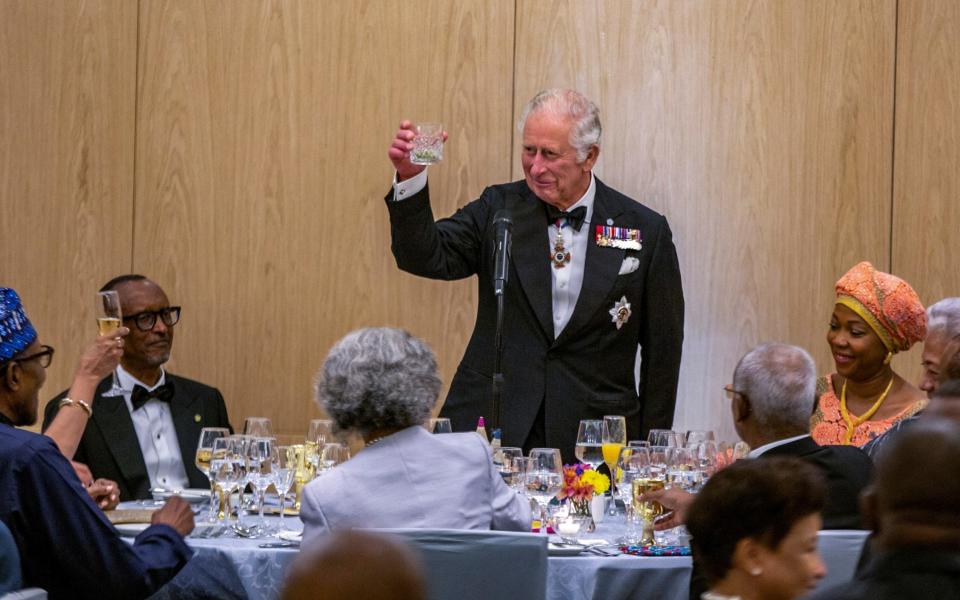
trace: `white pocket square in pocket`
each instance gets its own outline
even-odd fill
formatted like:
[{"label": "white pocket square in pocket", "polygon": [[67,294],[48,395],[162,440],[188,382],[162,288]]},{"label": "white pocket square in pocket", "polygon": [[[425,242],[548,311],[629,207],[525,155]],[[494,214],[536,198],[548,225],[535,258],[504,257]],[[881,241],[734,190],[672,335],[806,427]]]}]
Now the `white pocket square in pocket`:
[{"label": "white pocket square in pocket", "polygon": [[620,268],[618,275],[623,275],[631,273],[638,269],[639,265],[639,259],[635,257],[626,257],[623,261]]}]

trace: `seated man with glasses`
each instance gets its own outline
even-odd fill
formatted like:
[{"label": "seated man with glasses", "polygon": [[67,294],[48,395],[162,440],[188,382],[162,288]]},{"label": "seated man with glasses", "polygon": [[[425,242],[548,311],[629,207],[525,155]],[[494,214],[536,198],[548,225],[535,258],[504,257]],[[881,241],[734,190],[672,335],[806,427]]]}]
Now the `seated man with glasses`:
[{"label": "seated man with glasses", "polygon": [[[219,391],[207,385],[166,372],[163,365],[170,359],[174,330],[180,318],[181,308],[170,304],[166,294],[157,284],[141,275],[123,275],[110,280],[100,291],[117,290],[125,324],[130,330],[115,377],[124,394],[114,397],[108,396],[113,377],[108,376],[100,382],[94,399],[96,406],[77,449],[75,460],[86,464],[94,476],[108,478],[118,483],[122,500],[150,498],[153,488],[173,490],[209,487],[208,479],[195,467],[194,459],[200,431],[205,427],[230,427],[225,403]],[[64,392],[47,404],[44,421],[44,432],[48,431],[64,397]]]},{"label": "seated man with glasses", "polygon": [[130,544],[121,539],[68,462],[70,448],[76,446],[91,410],[98,408],[91,398],[97,382],[112,371],[122,352],[125,327],[99,338],[84,351],[75,372],[68,402],[49,428],[50,437],[18,428],[36,423],[40,392],[54,349],[42,345],[14,290],[0,287],[0,521],[8,528],[19,551],[23,586],[46,588],[50,598],[145,598],[171,578],[187,563],[193,553],[182,538],[194,528],[192,509],[182,498],[174,497],[152,515],[151,524]]}]

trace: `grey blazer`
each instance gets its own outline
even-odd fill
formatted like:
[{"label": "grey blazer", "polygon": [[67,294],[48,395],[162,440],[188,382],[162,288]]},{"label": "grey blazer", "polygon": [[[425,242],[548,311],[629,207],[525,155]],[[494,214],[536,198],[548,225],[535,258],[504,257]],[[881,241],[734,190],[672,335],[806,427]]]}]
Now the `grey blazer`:
[{"label": "grey blazer", "polygon": [[391,435],[362,450],[347,462],[319,476],[304,488],[301,506],[305,542],[331,529],[356,528],[416,528],[502,530],[528,531],[531,524],[530,505],[507,486],[493,465],[490,447],[475,433],[431,434],[422,427],[413,426]]}]

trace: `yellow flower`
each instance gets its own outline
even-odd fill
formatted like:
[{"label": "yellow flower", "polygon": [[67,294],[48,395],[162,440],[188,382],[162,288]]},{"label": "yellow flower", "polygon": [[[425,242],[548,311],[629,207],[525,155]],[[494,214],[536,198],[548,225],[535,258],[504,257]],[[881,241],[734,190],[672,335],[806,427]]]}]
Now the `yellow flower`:
[{"label": "yellow flower", "polygon": [[610,486],[610,482],[609,477],[594,470],[588,470],[583,472],[580,478],[581,482],[585,484],[589,484],[593,486],[593,490],[596,495],[602,494],[608,490]]}]

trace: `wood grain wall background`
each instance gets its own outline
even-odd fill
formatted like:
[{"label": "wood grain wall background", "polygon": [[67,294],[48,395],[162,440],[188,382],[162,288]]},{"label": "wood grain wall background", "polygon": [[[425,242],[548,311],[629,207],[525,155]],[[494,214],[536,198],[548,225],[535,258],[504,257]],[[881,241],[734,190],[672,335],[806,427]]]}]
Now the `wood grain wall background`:
[{"label": "wood grain wall background", "polygon": [[[187,0],[44,2],[0,0],[0,172],[2,283],[19,289],[45,340],[59,348],[43,399],[66,386],[78,350],[93,333],[90,296],[109,276],[132,269],[156,279],[184,309],[171,369],[222,388],[236,426],[252,414],[272,417],[278,432],[299,433],[316,410],[310,403],[310,381],[331,343],[353,328],[374,325],[402,326],[431,342],[449,381],[472,328],[476,293],[473,281],[429,282],[398,272],[389,253],[389,229],[382,199],[392,175],[385,149],[400,118],[440,119],[450,132],[445,161],[430,172],[437,217],[475,198],[485,185],[521,176],[514,119],[525,101],[543,86],[576,86],[601,107],[606,132],[597,176],[668,216],[679,249],[688,309],[677,427],[717,427],[734,437],[719,391],[743,351],[764,340],[790,341],[810,349],[823,373],[832,368],[824,339],[834,282],[852,263],[865,258],[910,280],[926,302],[960,293],[960,277],[948,261],[960,235],[960,83],[960,10],[949,0],[623,2],[526,1],[195,2]],[[915,352],[896,360],[902,372],[915,379]]]}]

